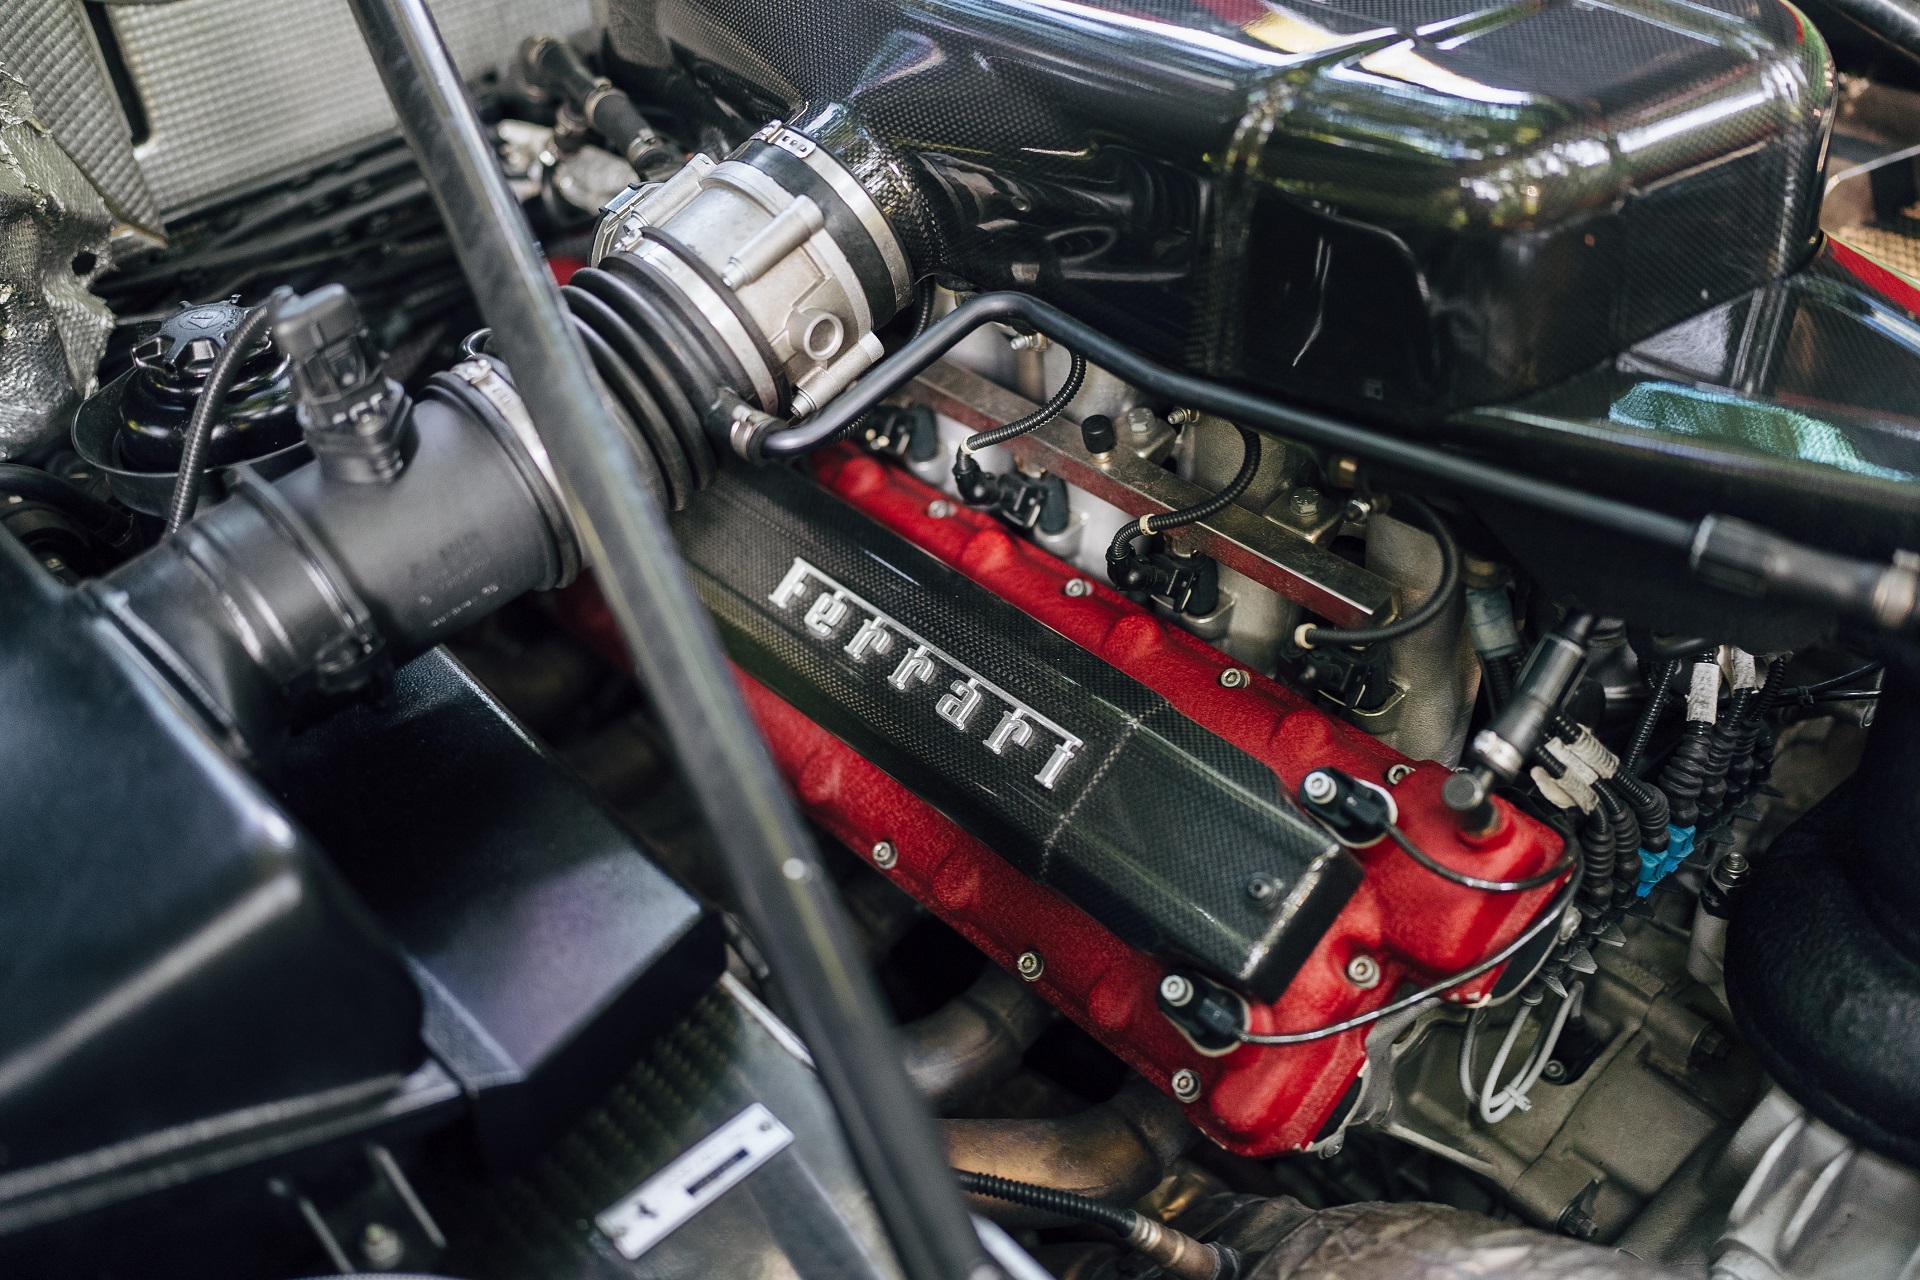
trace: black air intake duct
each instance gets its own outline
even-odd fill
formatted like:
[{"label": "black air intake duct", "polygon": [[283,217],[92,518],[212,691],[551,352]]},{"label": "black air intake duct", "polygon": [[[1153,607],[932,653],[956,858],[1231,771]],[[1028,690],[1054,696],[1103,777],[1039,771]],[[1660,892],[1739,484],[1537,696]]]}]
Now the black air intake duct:
[{"label": "black air intake duct", "polygon": [[1920,1164],[1920,999],[1920,740],[1920,702],[1912,663],[1897,675],[1890,668],[1864,758],[1855,774],[1777,840],[1734,901],[1726,961],[1727,990],[1734,1014],[1771,1075],[1814,1113],[1858,1142],[1909,1164]]},{"label": "black air intake duct", "polygon": [[885,211],[919,272],[943,272],[976,288],[1032,291],[1158,361],[1375,416],[1417,420],[1440,409],[1505,400],[1593,365],[1635,340],[1794,268],[1817,237],[1818,173],[1834,80],[1820,37],[1775,0],[1718,13],[1703,6],[1476,5],[1468,0],[1344,0],[1340,5],[1222,0],[914,0],[612,0],[609,41],[630,88],[727,126],[693,85],[718,88],[748,121],[778,116],[841,159]]}]

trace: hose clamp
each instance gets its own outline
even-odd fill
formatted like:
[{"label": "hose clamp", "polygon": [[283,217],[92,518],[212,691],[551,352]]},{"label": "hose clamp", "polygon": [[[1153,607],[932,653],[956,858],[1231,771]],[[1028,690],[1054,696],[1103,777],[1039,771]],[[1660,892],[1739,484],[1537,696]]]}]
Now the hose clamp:
[{"label": "hose clamp", "polygon": [[511,441],[502,441],[530,465],[541,485],[535,486],[540,507],[547,516],[560,549],[556,587],[570,583],[579,571],[583,543],[572,507],[541,438],[517,390],[488,357],[478,356],[455,364],[448,372],[473,388],[493,408],[512,435]]}]

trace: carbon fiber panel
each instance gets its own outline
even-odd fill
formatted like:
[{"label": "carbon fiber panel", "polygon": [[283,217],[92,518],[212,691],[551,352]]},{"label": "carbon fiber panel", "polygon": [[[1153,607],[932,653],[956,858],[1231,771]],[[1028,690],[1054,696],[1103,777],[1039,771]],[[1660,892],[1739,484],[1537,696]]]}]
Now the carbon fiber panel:
[{"label": "carbon fiber panel", "polygon": [[677,534],[734,656],[743,668],[942,810],[1035,880],[1054,887],[1137,948],[1186,956],[1264,1000],[1278,996],[1360,881],[1358,863],[1288,805],[1271,770],[1179,714],[1166,700],[791,472],[769,468],[726,474],[674,522]]},{"label": "carbon fiber panel", "polygon": [[915,0],[608,0],[613,49],[664,93],[681,67],[729,97],[742,118],[779,113],[847,159],[912,246],[919,271],[943,271],[978,287],[1032,290],[1160,360],[1373,416],[1421,423],[1437,409],[1508,400],[1581,371],[1661,328],[1795,269],[1812,251],[1834,75],[1820,35],[1779,0],[1589,0],[1565,4],[1455,0]]}]

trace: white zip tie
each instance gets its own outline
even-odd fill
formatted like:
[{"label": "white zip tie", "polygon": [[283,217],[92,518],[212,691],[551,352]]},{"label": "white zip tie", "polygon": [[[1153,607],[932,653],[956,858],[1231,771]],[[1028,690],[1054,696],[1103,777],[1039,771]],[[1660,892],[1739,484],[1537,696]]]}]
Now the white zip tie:
[{"label": "white zip tie", "polygon": [[1694,664],[1690,676],[1690,690],[1687,701],[1687,720],[1711,724],[1716,721],[1721,678],[1721,671],[1718,662],[1701,661]]}]

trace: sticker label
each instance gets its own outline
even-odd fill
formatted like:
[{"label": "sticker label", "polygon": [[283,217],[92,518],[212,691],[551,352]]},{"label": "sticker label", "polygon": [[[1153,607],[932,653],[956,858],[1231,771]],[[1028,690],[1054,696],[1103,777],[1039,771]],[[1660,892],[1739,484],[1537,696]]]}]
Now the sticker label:
[{"label": "sticker label", "polygon": [[794,1134],[761,1103],[755,1103],[683,1153],[630,1194],[600,1214],[595,1223],[626,1259],[635,1260],[790,1144]]}]

